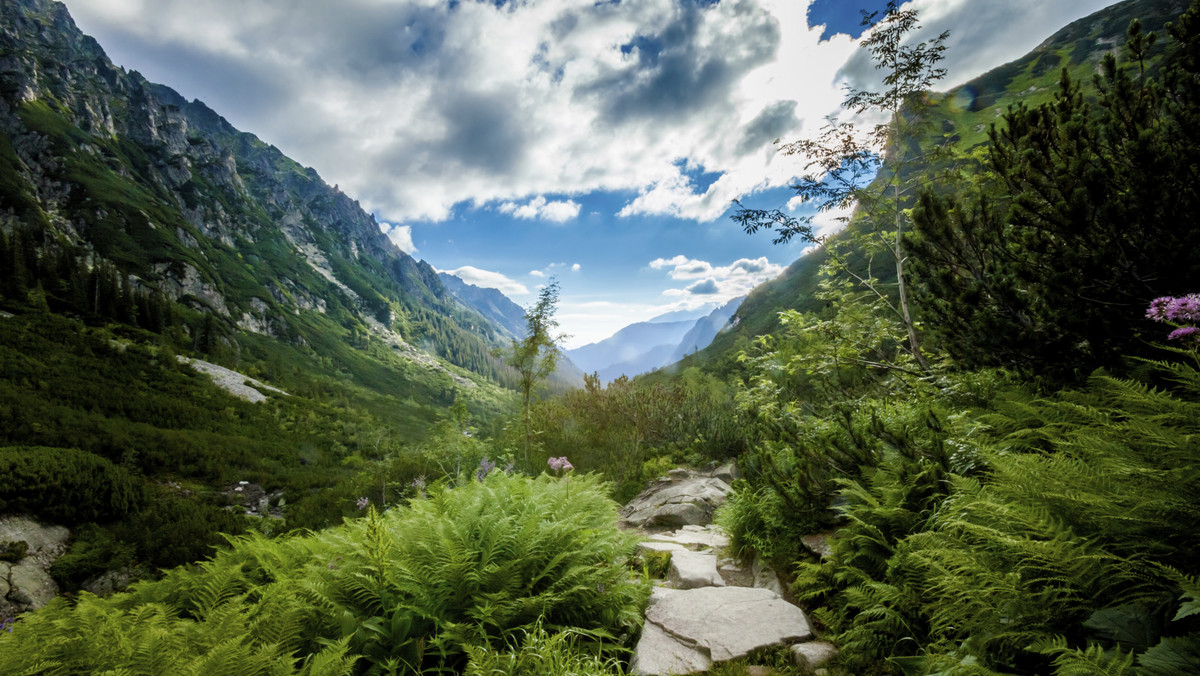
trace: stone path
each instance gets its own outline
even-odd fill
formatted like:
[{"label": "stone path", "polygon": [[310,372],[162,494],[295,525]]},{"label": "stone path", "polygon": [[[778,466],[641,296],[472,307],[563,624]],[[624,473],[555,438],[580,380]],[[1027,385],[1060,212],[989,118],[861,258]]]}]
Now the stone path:
[{"label": "stone path", "polygon": [[[742,658],[755,650],[777,645],[790,645],[797,663],[812,671],[819,669],[837,654],[833,645],[817,640],[803,611],[783,598],[783,588],[775,572],[757,560],[747,568],[724,556],[730,540],[710,519],[729,491],[727,478],[676,469],[629,503],[621,512],[623,524],[643,532],[642,551],[667,553],[671,556],[666,578],[655,589],[647,609],[643,631],[631,663],[631,673],[642,675],[688,674],[706,671],[719,662]],[[647,529],[668,524],[676,530],[649,533]]]}]

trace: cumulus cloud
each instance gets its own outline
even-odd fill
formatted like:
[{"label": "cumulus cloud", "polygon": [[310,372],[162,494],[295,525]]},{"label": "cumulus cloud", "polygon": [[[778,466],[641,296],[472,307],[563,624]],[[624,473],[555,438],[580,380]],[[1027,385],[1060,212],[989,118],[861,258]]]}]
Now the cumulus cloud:
[{"label": "cumulus cloud", "polygon": [[657,270],[667,270],[668,277],[673,280],[693,282],[683,288],[672,288],[664,291],[664,296],[675,297],[704,296],[706,301],[722,301],[746,294],[756,286],[781,274],[785,267],[770,262],[765,256],[754,259],[741,258],[726,266],[715,266],[707,261],[692,259],[682,255],[677,255],[669,259],[660,258],[650,262],[647,267]]},{"label": "cumulus cloud", "polygon": [[411,226],[405,225],[394,225],[384,222],[379,223],[380,228],[397,247],[409,255],[414,255],[417,251],[412,239],[412,230]]},{"label": "cumulus cloud", "polygon": [[510,201],[504,202],[497,209],[502,213],[510,214],[517,218],[528,220],[540,219],[560,223],[576,218],[580,211],[581,205],[572,200],[558,201],[547,201],[544,196],[539,196],[523,205]]},{"label": "cumulus cloud", "polygon": [[530,275],[535,277],[542,278],[564,271],[577,272],[581,271],[582,267],[580,263],[574,263],[570,264],[562,262],[551,263],[541,270],[536,270],[530,271]]},{"label": "cumulus cloud", "polygon": [[[256,133],[384,217],[403,222],[447,220],[464,206],[511,205],[512,213],[559,223],[579,216],[578,203],[546,200],[545,194],[583,195],[596,190],[632,192],[621,215],[668,215],[700,221],[720,219],[732,199],[786,184],[799,171],[795,158],[780,157],[772,142],[812,131],[842,102],[837,82],[859,83],[876,74],[848,35],[836,35],[824,42],[806,23],[807,0],[762,0],[598,2],[539,0],[524,2],[445,2],[441,0],[302,0],[251,4],[229,0],[65,0],[74,17],[121,63],[204,101],[242,129]],[[948,84],[1019,56],[1067,20],[1111,1],[1047,2],[1040,0],[915,0],[930,36],[951,25]],[[712,184],[696,185],[680,167],[720,175]]]},{"label": "cumulus cloud", "polygon": [[456,276],[469,284],[486,288],[494,288],[509,296],[516,295],[524,295],[530,293],[528,288],[500,273],[480,269],[473,266],[463,266],[456,269],[440,271]]}]

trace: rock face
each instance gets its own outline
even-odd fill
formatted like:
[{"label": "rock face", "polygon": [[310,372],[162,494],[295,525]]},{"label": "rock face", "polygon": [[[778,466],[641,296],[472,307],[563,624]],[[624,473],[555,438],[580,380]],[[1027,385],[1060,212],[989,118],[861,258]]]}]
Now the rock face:
[{"label": "rock face", "polygon": [[705,525],[711,523],[716,508],[724,502],[730,490],[730,485],[722,479],[686,470],[673,470],[668,477],[658,480],[623,508],[620,513],[624,525],[641,528],[677,528],[689,525]]},{"label": "rock face", "polygon": [[726,585],[718,571],[716,554],[708,552],[697,552],[686,550],[672,551],[668,573],[668,580],[675,589],[689,589],[712,586],[717,587]]},{"label": "rock face", "polygon": [[693,673],[709,669],[713,663],[744,657],[753,650],[779,644],[791,644],[811,638],[812,632],[802,611],[769,590],[739,587],[706,587],[686,590],[665,590],[655,595],[646,614],[646,623],[631,666],[634,673],[644,675]]},{"label": "rock face", "polygon": [[57,586],[47,572],[51,564],[66,550],[69,531],[62,526],[45,526],[27,517],[5,517],[0,520],[0,542],[25,542],[27,546],[25,556],[16,562],[0,562],[0,618],[12,617],[22,612],[41,608],[54,598],[58,591]]}]

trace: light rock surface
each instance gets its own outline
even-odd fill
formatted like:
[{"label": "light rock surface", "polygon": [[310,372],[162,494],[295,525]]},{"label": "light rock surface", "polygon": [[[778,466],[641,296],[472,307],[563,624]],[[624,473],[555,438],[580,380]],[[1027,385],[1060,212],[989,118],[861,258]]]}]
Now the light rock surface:
[{"label": "light rock surface", "polygon": [[713,663],[741,658],[756,649],[779,644],[788,644],[809,639],[812,635],[807,619],[801,610],[769,590],[739,587],[706,587],[655,594],[647,610],[645,627],[631,666],[635,674],[687,674],[709,669]]},{"label": "light rock surface", "polygon": [[177,360],[191,367],[197,371],[208,374],[213,380],[215,384],[237,397],[256,403],[266,401],[267,397],[261,390],[273,392],[286,395],[287,393],[248,376],[209,362],[177,355]]},{"label": "light rock surface", "polygon": [[690,473],[685,476],[673,470],[673,475],[669,478],[657,481],[622,508],[620,515],[623,523],[629,526],[645,528],[665,527],[676,528],[688,525],[705,525],[711,523],[713,514],[718,506],[724,502],[730,490],[730,485],[721,479]]},{"label": "light rock surface", "polygon": [[5,517],[0,520],[0,541],[24,541],[28,546],[26,554],[18,563],[0,563],[0,617],[11,617],[26,611],[41,608],[52,600],[59,590],[47,571],[51,564],[66,551],[69,530],[60,526],[46,526],[26,517]]},{"label": "light rock surface", "polygon": [[715,587],[726,586],[718,570],[716,554],[684,550],[672,552],[668,573],[668,582],[677,589],[692,589],[711,586]]},{"label": "light rock surface", "polygon": [[783,587],[779,580],[777,573],[759,557],[756,557],[752,564],[751,571],[753,579],[752,586],[756,588],[768,589],[780,596],[784,595]]},{"label": "light rock surface", "polygon": [[795,663],[804,669],[813,670],[824,667],[836,656],[838,652],[835,646],[827,642],[821,641],[810,642],[793,645],[791,649]]},{"label": "light rock surface", "polygon": [[654,534],[647,536],[651,542],[673,543],[689,547],[697,546],[718,549],[722,549],[729,546],[730,540],[718,527],[711,525],[704,527],[692,525],[687,525],[674,532]]}]

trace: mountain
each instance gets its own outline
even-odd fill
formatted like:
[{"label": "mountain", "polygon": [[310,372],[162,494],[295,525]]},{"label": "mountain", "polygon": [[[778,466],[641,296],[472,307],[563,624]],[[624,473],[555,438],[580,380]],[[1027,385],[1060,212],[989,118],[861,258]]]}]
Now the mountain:
[{"label": "mountain", "polygon": [[[64,5],[50,0],[17,0],[3,4],[4,29],[0,34],[0,218],[6,231],[16,230],[41,255],[47,251],[112,268],[131,290],[162,295],[185,308],[184,317],[204,316],[223,344],[232,347],[240,335],[255,334],[301,344],[331,330],[383,340],[421,363],[420,351],[486,378],[503,379],[505,369],[490,353],[505,333],[490,320],[456,303],[432,267],[397,249],[357,202],[252,134],[241,132],[200,101],[188,101],[171,89],[113,65],[95,41],[79,32]],[[53,288],[51,303],[68,303]]]},{"label": "mountain", "polygon": [[707,346],[720,331],[726,327],[743,298],[736,298],[704,315],[704,309],[668,313],[647,321],[628,325],[606,340],[567,351],[567,355],[587,373],[596,373],[602,382],[609,382],[623,375],[631,377],[673,364],[685,355]]},{"label": "mountain", "polygon": [[601,341],[566,351],[567,356],[586,373],[601,372],[609,373],[611,367],[620,364],[632,365],[640,362],[642,356],[657,347],[674,346],[688,333],[695,324],[694,320],[664,322],[639,322],[626,326],[610,337]]},{"label": "mountain", "polygon": [[[1023,104],[1032,107],[1051,101],[1065,67],[1074,82],[1090,83],[1103,55],[1122,46],[1131,19],[1140,18],[1144,31],[1162,32],[1165,24],[1181,15],[1187,4],[1176,0],[1126,0],[1076,21],[1054,33],[1031,52],[935,97],[939,134],[957,140],[962,151],[987,142],[987,129],[1009,105]],[[825,252],[818,248],[792,263],[782,275],[755,288],[733,315],[731,329],[715,337],[707,348],[683,358],[682,366],[697,366],[717,374],[726,374],[736,368],[736,356],[751,345],[754,337],[779,331],[778,313],[783,310],[817,311],[824,305],[814,297]],[[1147,70],[1153,72],[1166,44],[1161,38],[1152,51]],[[894,268],[884,265],[876,272],[883,282],[894,281]],[[849,228],[869,227],[857,214]]]},{"label": "mountain", "polygon": [[[493,353],[508,342],[509,330],[451,293],[433,268],[399,250],[355,200],[252,134],[238,130],[208,106],[112,64],[96,41],[80,32],[63,4],[50,0],[0,1],[0,465],[28,467],[28,485],[0,480],[0,513],[32,504],[77,531],[59,582],[74,584],[108,566],[146,565],[152,570],[193,560],[252,522],[227,510],[244,504],[235,488],[249,484],[286,503],[281,522],[261,522],[262,530],[323,527],[353,513],[356,498],[367,496],[381,506],[396,498],[394,489],[431,470],[417,451],[447,436],[461,446],[463,425],[496,431],[513,409],[515,373]],[[228,386],[246,378],[265,392],[251,403],[232,395],[192,365],[220,364]],[[109,494],[115,485],[135,498],[102,511],[75,509],[75,497]],[[43,476],[54,476],[61,490],[47,502]]]},{"label": "mountain", "polygon": [[724,305],[714,309],[707,315],[698,319],[691,330],[682,338],[676,348],[668,357],[665,364],[669,365],[678,361],[688,354],[693,353],[708,346],[720,332],[729,327],[736,312],[747,297],[742,296],[731,300]]},{"label": "mountain", "polygon": [[471,285],[458,277],[444,272],[439,272],[438,277],[449,293],[469,308],[477,312],[503,330],[508,339],[520,339],[527,333],[525,309],[518,305],[497,289]]}]

